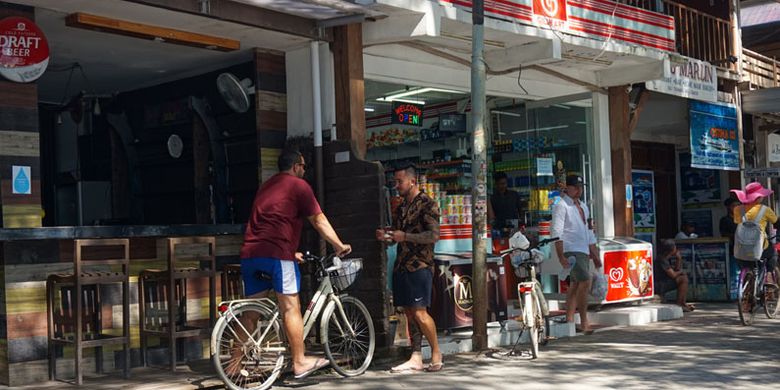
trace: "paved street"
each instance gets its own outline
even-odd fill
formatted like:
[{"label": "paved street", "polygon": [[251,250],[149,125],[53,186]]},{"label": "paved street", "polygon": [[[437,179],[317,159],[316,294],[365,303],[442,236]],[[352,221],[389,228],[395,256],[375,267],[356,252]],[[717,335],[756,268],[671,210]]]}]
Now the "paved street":
[{"label": "paved street", "polygon": [[[638,389],[681,388],[728,388],[733,389],[776,388],[780,379],[780,320],[768,320],[763,314],[757,315],[754,327],[744,327],[739,324],[736,310],[732,304],[700,304],[697,311],[686,315],[685,319],[637,327],[606,330],[590,336],[582,336],[554,341],[542,349],[542,358],[532,361],[519,358],[502,360],[500,351],[486,354],[465,354],[445,357],[445,368],[441,373],[388,374],[389,363],[378,365],[363,376],[345,379],[331,373],[319,375],[309,385],[281,383],[274,388],[292,388],[324,390],[419,389],[548,389],[621,388]],[[108,378],[87,380],[85,389],[220,389],[214,376],[196,372],[171,374],[164,371],[152,369],[136,369],[130,381]],[[63,388],[62,382],[26,388],[33,389]]]}]

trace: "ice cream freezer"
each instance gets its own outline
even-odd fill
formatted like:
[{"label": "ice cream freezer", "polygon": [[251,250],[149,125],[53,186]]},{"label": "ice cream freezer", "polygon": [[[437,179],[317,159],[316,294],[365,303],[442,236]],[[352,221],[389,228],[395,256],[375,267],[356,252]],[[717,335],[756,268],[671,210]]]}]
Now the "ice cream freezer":
[{"label": "ice cream freezer", "polygon": [[[651,243],[630,237],[599,238],[597,245],[603,266],[596,272],[603,272],[608,284],[608,290],[606,298],[599,303],[607,303],[626,302],[651,298],[654,292],[653,271],[653,248]],[[551,250],[549,259],[542,263],[542,280],[552,280],[557,281],[558,292],[563,293],[568,289],[568,283],[565,279],[568,273],[564,271],[557,257],[555,250]]]},{"label": "ice cream freezer", "polygon": [[[472,326],[474,307],[473,303],[472,265],[471,252],[453,254],[436,254],[434,258],[435,266],[433,280],[432,302],[429,310],[438,328],[447,330]],[[488,321],[507,321],[506,275],[512,270],[507,270],[501,258],[497,256],[487,255]]]}]

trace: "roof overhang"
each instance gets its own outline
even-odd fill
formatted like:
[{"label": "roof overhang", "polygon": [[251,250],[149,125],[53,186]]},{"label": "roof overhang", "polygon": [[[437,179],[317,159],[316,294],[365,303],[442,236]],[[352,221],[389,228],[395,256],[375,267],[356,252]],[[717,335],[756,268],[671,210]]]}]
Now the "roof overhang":
[{"label": "roof overhang", "polygon": [[[670,58],[666,51],[627,43],[612,39],[600,40],[561,32],[529,24],[491,17],[485,17],[485,59],[488,71],[488,93],[495,95],[520,96],[536,99],[571,94],[663,78],[669,70],[663,64]],[[365,78],[386,81],[414,81],[415,75],[427,85],[468,90],[470,77],[472,14],[466,8],[453,5],[446,1],[410,0],[379,0],[371,7],[389,16],[384,19],[363,25]]]},{"label": "roof overhang", "polygon": [[755,115],[760,114],[780,114],[780,87],[773,87],[775,88],[770,88],[751,90],[742,92],[742,104],[743,112],[746,113]]}]

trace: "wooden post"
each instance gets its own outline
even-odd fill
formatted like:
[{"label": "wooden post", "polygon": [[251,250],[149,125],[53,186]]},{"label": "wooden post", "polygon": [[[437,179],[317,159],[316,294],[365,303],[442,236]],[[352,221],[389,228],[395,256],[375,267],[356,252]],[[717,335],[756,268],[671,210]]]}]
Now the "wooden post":
[{"label": "wooden post", "polygon": [[255,81],[256,126],[257,136],[258,170],[258,183],[261,183],[278,172],[277,161],[280,152],[284,146],[287,136],[287,100],[285,57],[284,53],[255,49],[254,58],[256,70]]},{"label": "wooden post", "polygon": [[333,46],[334,62],[335,96],[337,136],[338,140],[349,140],[356,155],[360,158],[364,158],[366,154],[366,134],[364,104],[365,97],[363,71],[362,24],[351,24],[334,28],[334,39]]},{"label": "wooden post", "polygon": [[633,209],[626,199],[626,186],[631,184],[632,163],[631,158],[631,136],[628,86],[609,87],[609,112],[613,195],[613,205],[616,236],[633,236]]}]

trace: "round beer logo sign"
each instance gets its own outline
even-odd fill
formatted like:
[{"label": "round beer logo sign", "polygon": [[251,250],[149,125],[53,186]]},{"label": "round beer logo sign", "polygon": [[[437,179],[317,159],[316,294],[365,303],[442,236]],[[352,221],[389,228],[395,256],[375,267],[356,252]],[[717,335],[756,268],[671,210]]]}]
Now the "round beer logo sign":
[{"label": "round beer logo sign", "polygon": [[42,31],[29,19],[21,17],[9,17],[0,20],[0,74],[11,81],[20,82],[31,82],[39,78],[45,71],[49,61],[49,49],[47,41]]}]

